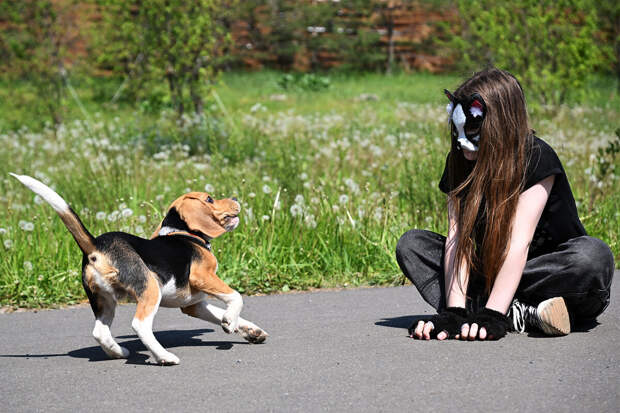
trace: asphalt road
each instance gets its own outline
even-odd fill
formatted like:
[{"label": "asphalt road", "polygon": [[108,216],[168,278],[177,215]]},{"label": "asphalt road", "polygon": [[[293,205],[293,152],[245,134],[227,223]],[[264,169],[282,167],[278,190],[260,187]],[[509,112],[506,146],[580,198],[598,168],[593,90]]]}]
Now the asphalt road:
[{"label": "asphalt road", "polygon": [[0,412],[44,411],[107,411],[158,411],[177,412],[201,410],[214,412],[263,411],[455,411],[572,411],[619,412],[620,405],[620,286],[618,270],[612,290],[612,304],[589,331],[575,332],[566,337],[552,338],[512,334],[498,342],[421,342],[407,338],[406,328],[416,316],[432,312],[411,287],[344,290],[245,298],[243,316],[266,329],[271,335],[264,345],[251,345],[234,335],[226,335],[220,328],[189,317],[174,309],[160,309],[155,321],[156,338],[182,360],[180,366],[158,367],[130,328],[134,305],[120,306],[112,331],[120,343],[132,351],[129,360],[109,360],[91,337],[94,320],[89,307],[0,315]]}]

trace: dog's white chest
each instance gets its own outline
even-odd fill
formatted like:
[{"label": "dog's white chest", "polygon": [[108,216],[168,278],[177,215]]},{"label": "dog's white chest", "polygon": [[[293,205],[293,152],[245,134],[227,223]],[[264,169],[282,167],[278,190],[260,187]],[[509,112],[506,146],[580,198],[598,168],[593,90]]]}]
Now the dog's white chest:
[{"label": "dog's white chest", "polygon": [[188,306],[196,303],[202,300],[206,297],[206,294],[199,292],[191,293],[189,289],[183,290],[176,289],[175,279],[173,278],[161,287],[161,300],[160,305],[164,307],[170,307],[175,308]]}]

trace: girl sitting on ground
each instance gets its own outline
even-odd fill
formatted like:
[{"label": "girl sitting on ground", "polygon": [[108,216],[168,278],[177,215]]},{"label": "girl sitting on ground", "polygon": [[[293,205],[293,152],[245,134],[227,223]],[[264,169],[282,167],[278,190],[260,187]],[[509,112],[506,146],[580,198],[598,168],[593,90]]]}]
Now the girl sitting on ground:
[{"label": "girl sitting on ground", "polygon": [[537,331],[549,335],[565,335],[571,331],[571,323],[594,319],[608,307],[614,266],[613,254],[604,241],[588,236],[580,220],[566,174],[555,151],[529,128],[524,94],[518,80],[508,72],[492,68],[478,73],[463,83],[453,94],[446,90],[451,129],[451,147],[439,188],[448,195],[448,211],[449,229],[446,237],[429,231],[414,229],[404,234],[398,242],[396,254],[400,268],[417,288],[424,299],[437,310],[438,314],[418,321],[409,328],[411,336],[418,339],[436,339],[456,338],[473,340],[499,339],[509,331]]}]

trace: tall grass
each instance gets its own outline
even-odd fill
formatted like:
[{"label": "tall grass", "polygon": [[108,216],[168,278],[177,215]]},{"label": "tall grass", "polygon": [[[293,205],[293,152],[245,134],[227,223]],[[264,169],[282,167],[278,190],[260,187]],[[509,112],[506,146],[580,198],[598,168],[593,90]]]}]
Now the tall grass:
[{"label": "tall grass", "polygon": [[[55,188],[71,205],[94,235],[117,229],[148,237],[162,218],[162,213],[176,197],[190,190],[208,191],[217,197],[237,196],[243,205],[241,227],[213,242],[213,250],[219,262],[219,275],[239,291],[250,294],[336,286],[393,285],[405,282],[392,254],[400,234],[413,227],[446,232],[445,196],[436,188],[448,149],[445,104],[441,89],[457,86],[458,77],[422,75],[332,77],[330,89],[317,92],[280,90],[277,85],[278,73],[228,74],[207,107],[206,117],[187,116],[181,123],[166,108],[139,110],[130,105],[110,106],[97,101],[89,84],[75,84],[91,120],[86,122],[74,106],[66,108],[70,120],[58,128],[42,125],[26,113],[13,112],[12,122],[0,122],[0,272],[0,305],[34,307],[84,301],[79,271],[81,259],[79,249],[52,209],[10,176],[8,172],[32,175]],[[587,231],[609,243],[617,258],[620,250],[618,242],[620,187],[617,175],[601,180],[597,173],[596,150],[615,138],[619,108],[595,97],[590,104],[552,108],[536,106],[531,120],[539,135],[556,149],[566,168]]]}]

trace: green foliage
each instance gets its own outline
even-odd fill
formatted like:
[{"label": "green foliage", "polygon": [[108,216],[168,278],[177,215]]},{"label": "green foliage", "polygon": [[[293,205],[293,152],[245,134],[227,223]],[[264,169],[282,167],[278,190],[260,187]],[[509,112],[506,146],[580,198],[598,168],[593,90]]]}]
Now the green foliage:
[{"label": "green foliage", "polygon": [[306,74],[300,74],[296,75],[288,73],[281,76],[278,80],[278,84],[282,89],[287,90],[295,89],[296,88],[307,91],[318,91],[329,88],[331,83],[329,77],[319,75],[314,73]]},{"label": "green foliage", "polygon": [[149,0],[136,3],[119,0],[100,0],[104,23],[99,40],[101,46],[98,58],[101,63],[126,76],[135,94],[148,96],[151,85],[163,82],[167,83],[170,102],[180,116],[184,113],[187,105],[191,104],[195,113],[202,113],[204,104],[203,100],[215,81],[221,68],[221,54],[230,41],[228,15],[232,1],[218,0],[175,1],[161,0]]},{"label": "green foliage", "polygon": [[[26,80],[33,88],[37,96],[27,102],[28,106],[38,112],[47,113],[55,124],[62,122],[65,94],[64,82],[67,76],[65,61],[67,57],[67,48],[76,40],[66,15],[73,4],[66,1],[64,7],[50,0],[28,0],[18,1],[12,0],[0,3],[0,15],[4,21],[3,27],[0,33],[0,73],[7,81]],[[23,100],[23,96],[18,96],[17,101]]]},{"label": "green foliage", "polygon": [[589,76],[602,63],[602,53],[595,39],[598,30],[595,0],[521,0],[500,3],[489,0],[457,0],[461,21],[461,33],[453,42],[460,54],[455,63],[459,69],[478,69],[488,64],[509,70],[523,82],[528,93],[547,103],[564,102],[569,94],[581,91]]},{"label": "green foliage", "polygon": [[617,84],[617,90],[620,91],[620,2],[613,0],[599,0],[597,3],[597,8],[599,19],[600,28],[602,36],[600,40],[606,57],[606,63],[603,67],[603,70],[615,73]]}]

